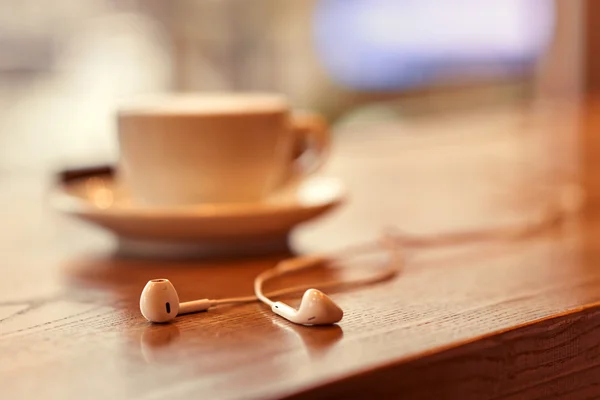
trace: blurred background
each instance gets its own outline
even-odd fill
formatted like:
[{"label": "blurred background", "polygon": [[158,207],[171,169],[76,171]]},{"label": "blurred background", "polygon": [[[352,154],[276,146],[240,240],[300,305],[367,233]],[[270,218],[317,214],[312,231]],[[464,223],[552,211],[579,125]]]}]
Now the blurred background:
[{"label": "blurred background", "polygon": [[262,90],[286,92],[295,106],[322,111],[335,127],[386,121],[402,121],[435,113],[477,108],[539,98],[575,98],[581,93],[584,3],[576,0],[504,0],[500,2],[417,0],[318,0],[285,2],[273,0],[182,0],[169,2],[157,0],[56,0],[51,3],[41,0],[1,1],[0,32],[0,168],[55,168],[66,163],[88,163],[113,159],[117,150],[113,114],[116,102],[125,95],[157,91],[236,90]]}]

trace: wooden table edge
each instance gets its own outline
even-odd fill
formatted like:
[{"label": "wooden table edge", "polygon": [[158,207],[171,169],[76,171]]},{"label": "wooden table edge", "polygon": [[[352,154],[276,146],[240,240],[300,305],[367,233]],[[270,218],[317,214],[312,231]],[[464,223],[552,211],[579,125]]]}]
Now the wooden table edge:
[{"label": "wooden table edge", "polygon": [[[458,357],[470,355],[480,359],[487,359],[489,351],[494,351],[537,333],[552,334],[556,328],[569,323],[571,329],[583,320],[583,324],[592,317],[598,319],[598,327],[600,331],[600,302],[594,302],[582,306],[568,309],[562,312],[533,320],[504,329],[494,331],[465,340],[461,340],[421,352],[418,352],[406,357],[347,374],[342,377],[301,389],[278,398],[289,400],[343,398],[347,399],[377,396],[415,396],[421,398],[428,398],[426,392],[407,391],[403,384],[400,388],[394,384],[411,370],[430,368],[425,375],[421,377],[424,381],[431,381],[433,376],[444,374],[443,363],[451,361]],[[477,399],[481,393],[465,392],[445,392],[441,398],[455,398],[458,394],[462,400]],[[535,386],[559,378],[565,374],[554,369],[555,376],[548,376],[544,381],[535,383],[523,389],[530,389]],[[597,362],[583,370],[600,365],[600,340],[598,340]],[[505,393],[497,398],[503,398],[514,393]],[[534,361],[530,367],[535,369],[538,363]],[[552,347],[552,352],[561,349]],[[503,384],[500,380],[493,385]],[[565,342],[561,348],[569,345]],[[446,387],[441,390],[452,389]]]}]

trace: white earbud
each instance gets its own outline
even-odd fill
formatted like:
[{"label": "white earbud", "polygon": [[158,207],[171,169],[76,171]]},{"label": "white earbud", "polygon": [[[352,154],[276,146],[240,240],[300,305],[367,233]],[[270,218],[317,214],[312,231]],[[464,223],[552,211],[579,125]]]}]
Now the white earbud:
[{"label": "white earbud", "polygon": [[[363,246],[352,249],[348,249],[334,259],[318,255],[299,257],[280,262],[275,268],[263,272],[257,276],[254,282],[254,291],[257,298],[264,303],[270,306],[274,313],[296,324],[309,325],[324,325],[337,323],[343,318],[344,312],[332,299],[317,289],[309,289],[304,293],[298,310],[284,303],[271,301],[263,292],[262,285],[268,280],[283,274],[321,265],[325,263],[335,264],[346,259],[354,257],[358,254],[377,250],[382,247],[388,250],[390,267],[372,276],[348,282],[357,285],[373,283],[389,279],[399,272],[402,262],[399,252],[387,233],[376,245]],[[329,282],[324,286],[331,286],[331,283],[337,284],[341,282]]]},{"label": "white earbud", "polygon": [[287,304],[280,302],[274,302],[262,293],[262,284],[267,280],[284,273],[298,270],[322,264],[326,260],[318,256],[306,256],[282,262],[272,269],[264,272],[257,277],[254,284],[255,294],[258,299],[270,306],[273,312],[293,323],[305,325],[324,325],[337,323],[343,318],[343,310],[329,297],[322,292],[316,289],[308,289],[303,295],[300,306],[297,310]]},{"label": "white earbud", "polygon": [[318,325],[333,324],[340,321],[343,316],[343,310],[329,297],[322,292],[316,289],[309,289],[303,295],[299,309],[297,310],[287,304],[280,302],[273,303],[271,307],[273,312],[296,324],[309,325]]},{"label": "white earbud", "polygon": [[174,287],[170,281],[166,279],[153,279],[147,283],[142,292],[140,299],[140,309],[142,314],[148,321],[158,323],[169,322],[179,315],[208,310],[213,305],[213,301],[208,299],[204,299],[181,303],[179,303],[179,297]]}]

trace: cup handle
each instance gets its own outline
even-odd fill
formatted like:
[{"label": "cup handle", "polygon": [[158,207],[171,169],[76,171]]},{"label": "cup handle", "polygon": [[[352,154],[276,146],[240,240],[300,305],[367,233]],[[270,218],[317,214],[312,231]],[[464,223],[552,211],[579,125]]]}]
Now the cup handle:
[{"label": "cup handle", "polygon": [[292,163],[292,178],[300,179],[305,176],[317,172],[325,164],[330,152],[331,143],[329,131],[329,125],[325,118],[319,114],[307,111],[296,111],[292,113],[292,128],[294,132],[295,142]]}]

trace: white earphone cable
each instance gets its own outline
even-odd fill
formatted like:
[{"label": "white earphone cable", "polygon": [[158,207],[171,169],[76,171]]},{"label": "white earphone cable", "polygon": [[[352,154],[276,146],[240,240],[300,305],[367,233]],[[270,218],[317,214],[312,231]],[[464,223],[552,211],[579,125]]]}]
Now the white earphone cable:
[{"label": "white earphone cable", "polygon": [[[275,313],[295,323],[307,325],[335,323],[342,319],[343,311],[324,294],[309,290],[315,286],[321,289],[335,287],[353,287],[371,284],[387,280],[399,273],[404,266],[405,250],[463,245],[467,243],[495,242],[500,241],[517,241],[533,237],[547,229],[559,226],[568,221],[567,216],[579,212],[583,203],[579,191],[572,190],[571,196],[564,196],[546,209],[540,218],[528,223],[500,229],[496,228],[476,231],[451,232],[425,237],[404,234],[400,232],[387,230],[381,240],[347,247],[343,249],[320,255],[298,257],[281,261],[274,267],[259,274],[254,281],[255,295],[211,300],[201,299],[178,304],[177,313],[170,313],[169,308],[169,301],[179,301],[173,285],[166,279],[149,280],[140,297],[140,308],[145,318],[152,322],[166,322],[179,315],[208,310],[212,306],[253,302],[258,300],[272,307]],[[270,292],[265,295],[262,285],[268,280],[287,273],[322,265],[329,267],[349,267],[347,261],[359,256],[386,249],[390,257],[387,267],[370,276],[351,280],[340,279],[308,285],[300,285]],[[275,303],[269,298],[296,293],[308,289],[304,295],[318,302],[325,298],[324,308],[319,309],[316,316],[310,316],[314,311],[314,304],[303,308],[304,300],[298,310],[279,302]],[[306,315],[307,310],[312,310],[310,314]],[[160,286],[162,290],[154,290]]]}]

